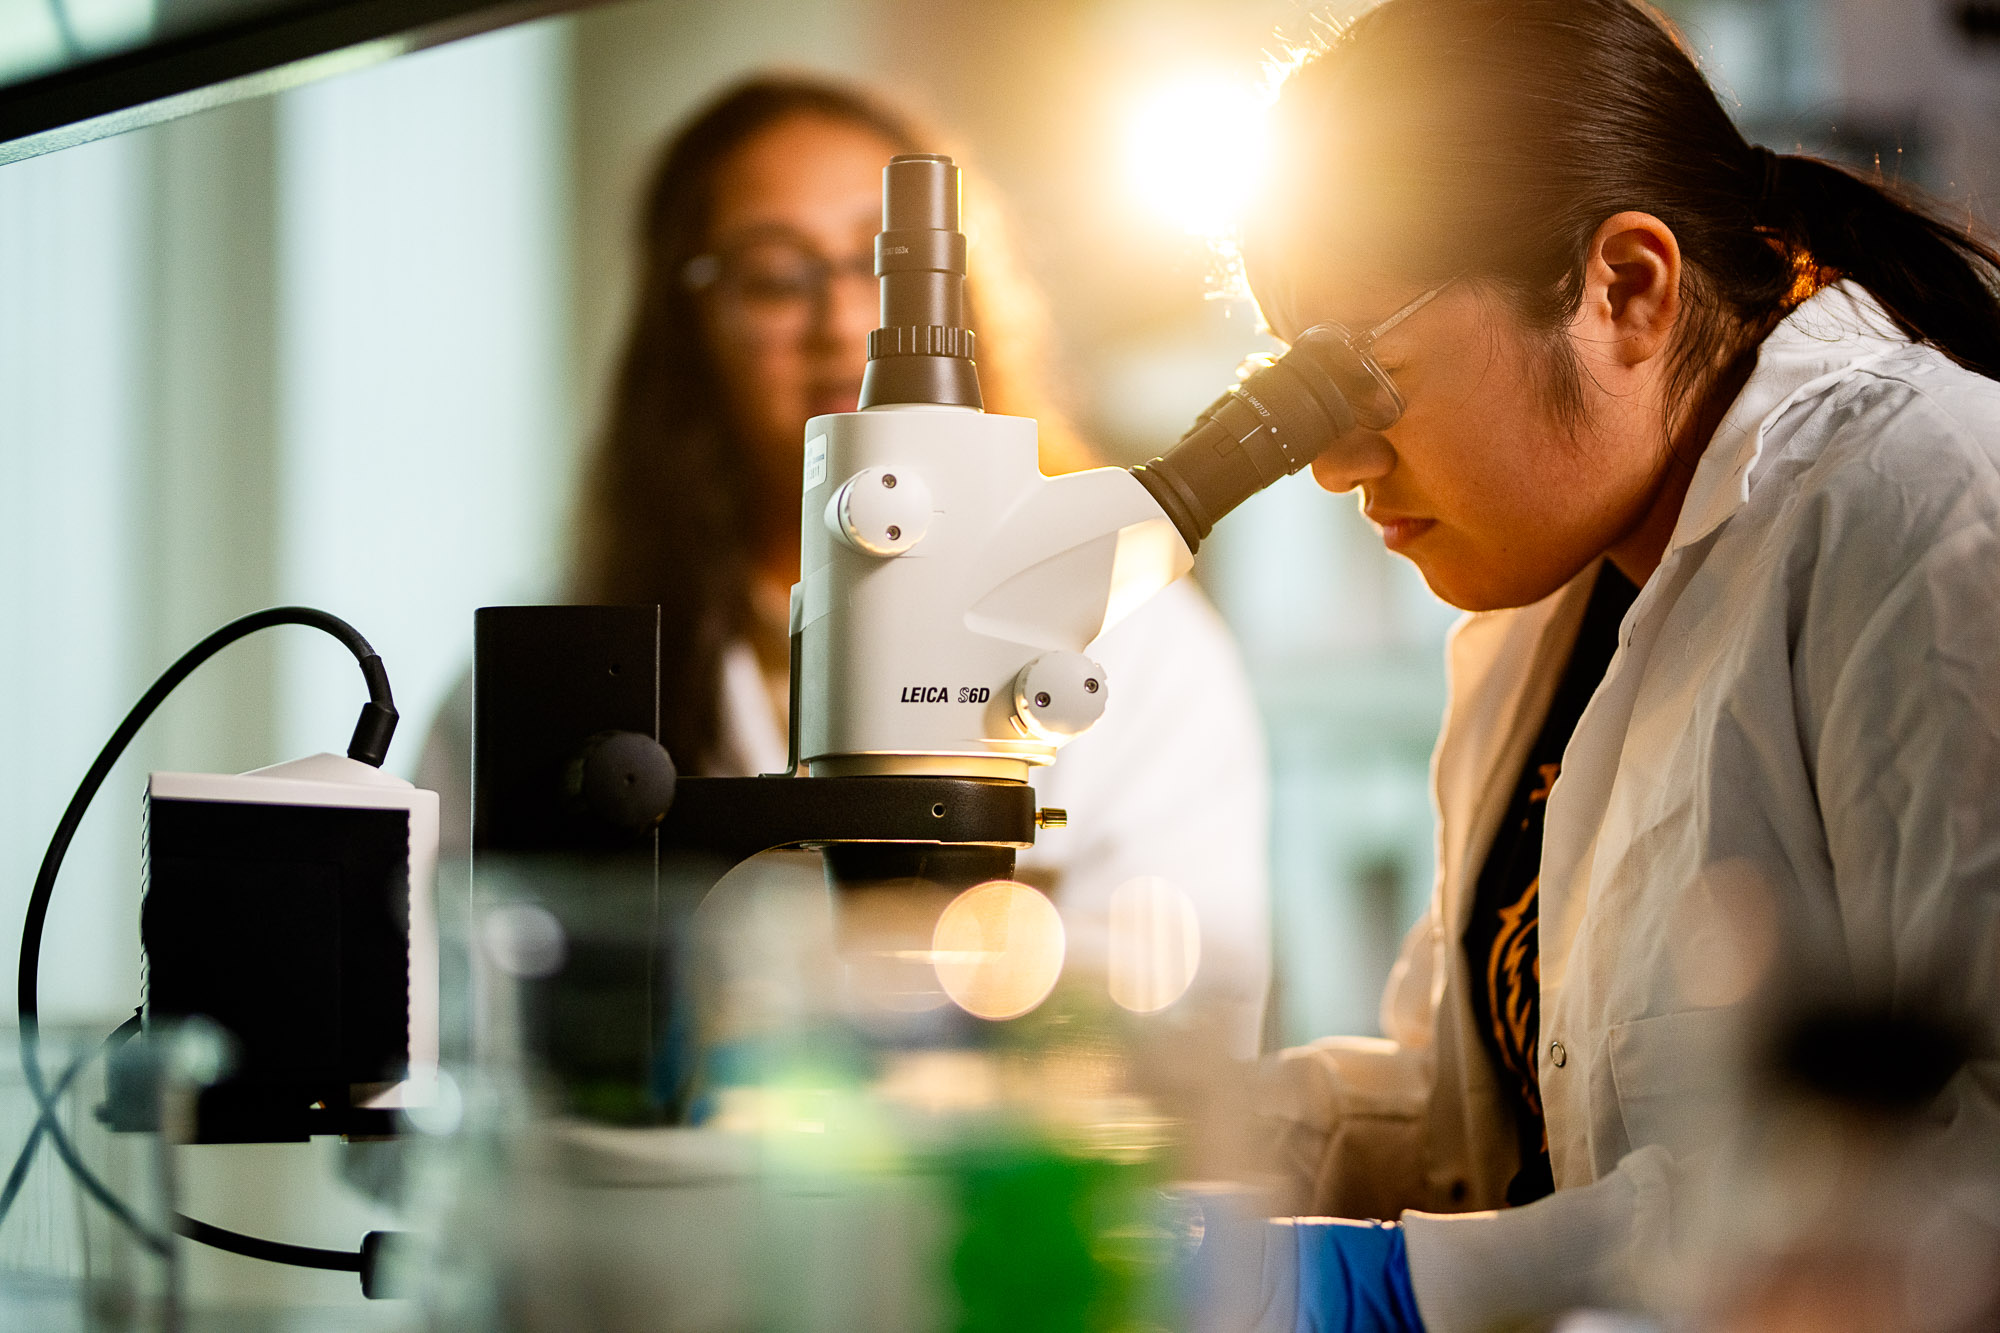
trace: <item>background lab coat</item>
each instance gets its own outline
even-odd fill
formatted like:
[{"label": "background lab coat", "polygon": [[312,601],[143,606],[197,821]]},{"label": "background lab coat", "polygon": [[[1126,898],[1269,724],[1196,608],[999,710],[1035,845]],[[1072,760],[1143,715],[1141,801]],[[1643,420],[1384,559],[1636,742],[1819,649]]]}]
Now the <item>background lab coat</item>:
[{"label": "background lab coat", "polygon": [[[1021,877],[1053,889],[1068,929],[1070,956],[1102,962],[1111,894],[1133,877],[1161,876],[1187,892],[1201,927],[1201,959],[1190,1001],[1210,1007],[1224,1025],[1234,1054],[1257,1052],[1270,969],[1269,782],[1262,728],[1236,647],[1207,599],[1186,580],[1171,586],[1099,638],[1088,651],[1104,667],[1110,692],[1106,713],[1094,729],[1064,747],[1055,766],[1031,774],[1039,804],[1068,810],[1069,827],[1042,831],[1018,864]],[[726,657],[720,683],[724,723],[718,776],[782,771],[788,753],[784,726],[749,646],[740,644]],[[442,853],[463,855],[470,841],[471,702],[469,677],[440,710],[419,764],[418,784],[439,791]]]},{"label": "background lab coat", "polygon": [[[1407,1219],[1416,1292],[1431,1333],[1453,1333],[1630,1295],[1633,1258],[1660,1256],[1671,1198],[1728,1128],[1738,1032],[1764,965],[1787,948],[1812,957],[1833,983],[1908,998],[1941,970],[1993,1011],[2000,869],[2000,387],[1903,338],[1862,289],[1845,283],[1807,301],[1762,344],[1756,369],[1701,458],[1664,560],[1624,619],[1617,656],[1575,731],[1547,807],[1540,896],[1542,1023],[1539,1069],[1558,1194],[1531,1206],[1481,1219]],[[1466,618],[1448,648],[1452,695],[1434,762],[1441,868],[1431,913],[1411,932],[1382,1002],[1386,1041],[1331,1039],[1282,1055],[1269,1094],[1302,1211],[1370,1215],[1496,1208],[1519,1161],[1515,1135],[1472,1020],[1462,938],[1480,864],[1565,658],[1592,584],[1589,571],[1540,604]],[[2000,1154],[2000,1072],[1989,1057],[1964,1070],[1943,1095],[1947,1134]]]}]

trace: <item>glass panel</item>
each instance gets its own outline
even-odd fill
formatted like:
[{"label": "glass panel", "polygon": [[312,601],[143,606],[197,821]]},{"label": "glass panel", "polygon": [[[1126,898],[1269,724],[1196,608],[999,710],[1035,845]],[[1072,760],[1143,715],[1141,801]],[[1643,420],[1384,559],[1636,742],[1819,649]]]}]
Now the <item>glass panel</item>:
[{"label": "glass panel", "polygon": [[294,0],[13,0],[0,9],[0,88],[152,44],[218,30],[241,20],[292,10],[301,11],[325,7]]}]

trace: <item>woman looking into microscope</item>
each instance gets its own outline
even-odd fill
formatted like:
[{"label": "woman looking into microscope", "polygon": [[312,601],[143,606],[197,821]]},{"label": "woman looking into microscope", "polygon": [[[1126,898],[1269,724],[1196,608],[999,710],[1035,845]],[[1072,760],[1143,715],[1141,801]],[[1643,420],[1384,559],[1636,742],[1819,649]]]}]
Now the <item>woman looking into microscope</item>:
[{"label": "woman looking into microscope", "polygon": [[[787,75],[754,77],[720,94],[668,139],[646,186],[638,216],[638,286],[604,421],[582,479],[572,593],[581,602],[662,606],[662,742],[685,771],[724,776],[780,771],[787,760],[788,590],[798,578],[803,426],[815,414],[855,411],[869,333],[879,322],[872,242],[881,225],[882,170],[895,154],[938,151],[938,142],[874,97],[832,79]],[[1077,949],[1101,949],[1111,894],[1134,877],[1165,876],[1192,898],[1203,937],[1194,997],[1223,1027],[1233,1054],[1257,1052],[1269,965],[1265,771],[1260,728],[1235,648],[1201,594],[1183,584],[1158,597],[1091,646],[1114,685],[1106,717],[1034,778],[1039,802],[1068,810],[1070,827],[1047,832],[1020,860],[1020,875],[1054,890]],[[1034,310],[1025,287],[1009,273],[973,182],[967,208],[978,226],[968,295],[987,410],[1037,418],[1045,473],[1097,465],[1084,444],[1033,387]],[[470,691],[462,690],[434,730],[422,776],[448,799],[468,789]],[[443,828],[462,837],[470,819],[444,811]]]},{"label": "woman looking into microscope", "polygon": [[[1381,1007],[1389,1042],[1328,1039],[1278,1061],[1270,1111],[1298,1189],[1294,1210],[1365,1219],[1502,1209],[1476,1218],[1407,1217],[1400,1227],[1293,1225],[1268,1232],[1300,1329],[1539,1327],[1564,1309],[1631,1303],[1635,1269],[1665,1258],[1672,1214],[1726,1130],[1744,1015],[1787,957],[1812,960],[1851,998],[1899,1009],[1943,976],[1965,1012],[1992,1016],[2000,845],[2000,255],[1958,227],[1837,166],[1750,146],[1661,19],[1630,0],[1386,0],[1292,73],[1276,106],[1278,178],[1245,232],[1247,275],[1280,338],[1337,321],[1365,421],[1313,463],[1327,490],[1356,492],[1385,541],[1467,616],[1449,645],[1451,698],[1434,763],[1442,864],[1431,911],[1410,935]],[[1980,1056],[1943,1086],[1929,1123],[1987,1159],[2000,1152],[2000,1074]]]}]

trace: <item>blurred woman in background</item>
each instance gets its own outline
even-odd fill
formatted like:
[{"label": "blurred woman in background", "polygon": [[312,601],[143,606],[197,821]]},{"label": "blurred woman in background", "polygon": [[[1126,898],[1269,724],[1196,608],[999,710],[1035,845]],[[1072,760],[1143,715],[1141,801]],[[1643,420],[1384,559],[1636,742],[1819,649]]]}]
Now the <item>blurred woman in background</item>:
[{"label": "blurred woman in background", "polygon": [[[936,140],[872,96],[828,79],[792,75],[755,77],[722,93],[670,138],[647,185],[639,217],[639,285],[602,432],[586,468],[578,511],[574,600],[602,604],[662,606],[661,739],[684,772],[742,776],[783,770],[787,758],[788,592],[798,578],[803,426],[811,416],[856,410],[868,334],[878,324],[872,241],[881,224],[881,173],[892,155],[939,150]],[[1115,687],[1105,718],[1034,779],[1039,802],[1068,810],[1069,827],[1043,833],[1017,873],[1055,892],[1077,953],[1101,958],[1112,893],[1137,877],[1165,877],[1192,898],[1202,934],[1195,998],[1220,1016],[1239,1055],[1257,1050],[1268,971],[1267,778],[1259,723],[1234,646],[1202,594],[1185,582],[1170,588],[1092,645]],[[974,181],[966,189],[971,271],[967,298],[987,410],[1038,419],[1043,470],[1051,474],[1095,465],[1095,459],[1032,382],[1038,332],[1033,301],[1011,273]],[[419,776],[446,797],[445,836],[466,839],[469,752],[469,700],[463,691],[443,712]]]}]

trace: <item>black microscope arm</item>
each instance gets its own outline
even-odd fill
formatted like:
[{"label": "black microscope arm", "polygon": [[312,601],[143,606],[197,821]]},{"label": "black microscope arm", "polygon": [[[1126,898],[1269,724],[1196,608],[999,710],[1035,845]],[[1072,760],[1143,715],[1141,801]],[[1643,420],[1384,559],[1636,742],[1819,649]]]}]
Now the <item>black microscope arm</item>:
[{"label": "black microscope arm", "polygon": [[1015,849],[1031,846],[1036,835],[1034,790],[1023,783],[974,778],[879,776],[805,778],[769,776],[737,778],[679,777],[672,804],[659,827],[660,850],[711,854],[733,864],[763,851],[783,847],[823,848],[834,843],[943,844]]}]

